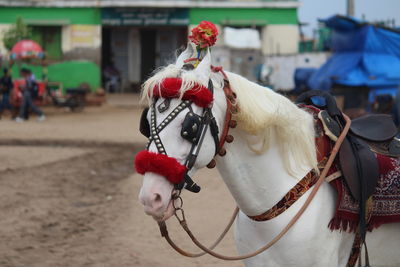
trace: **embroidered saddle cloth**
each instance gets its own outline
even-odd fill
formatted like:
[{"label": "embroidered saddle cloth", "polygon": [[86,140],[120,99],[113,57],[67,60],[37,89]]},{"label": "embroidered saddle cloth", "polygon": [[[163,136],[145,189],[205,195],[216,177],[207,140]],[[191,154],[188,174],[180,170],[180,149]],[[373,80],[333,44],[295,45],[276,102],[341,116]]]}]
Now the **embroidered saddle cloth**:
[{"label": "embroidered saddle cloth", "polygon": [[[379,174],[378,183],[374,193],[367,203],[367,230],[371,231],[383,224],[387,223],[400,222],[400,158],[392,158],[384,155],[376,154],[379,166]],[[355,231],[358,225],[359,219],[358,210],[359,212],[359,204],[351,195],[349,190],[341,177],[329,183],[336,189],[338,196],[336,206],[336,211],[334,217],[331,221],[329,226],[333,230]]]}]

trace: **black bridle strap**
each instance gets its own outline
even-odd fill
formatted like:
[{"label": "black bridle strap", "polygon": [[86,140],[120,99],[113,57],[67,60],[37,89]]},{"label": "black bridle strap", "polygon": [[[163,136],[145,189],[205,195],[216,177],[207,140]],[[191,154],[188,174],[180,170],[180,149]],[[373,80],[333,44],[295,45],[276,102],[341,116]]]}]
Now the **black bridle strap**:
[{"label": "black bridle strap", "polygon": [[155,106],[156,102],[154,102],[151,108],[151,117],[150,134],[149,141],[147,145],[148,150],[150,146],[152,141],[155,141],[155,144],[157,149],[159,153],[167,155],[166,154],[165,147],[164,147],[160,138],[158,134],[174,119],[177,117],[180,112],[181,112],[190,105],[190,101],[185,101],[181,102],[161,123],[157,126],[156,115],[156,108]]},{"label": "black bridle strap", "polygon": [[186,160],[185,166],[186,165],[188,169],[191,169],[194,165],[201,148],[202,145],[207,131],[207,127],[210,123],[209,109],[207,108],[208,109],[204,109],[202,122],[200,126],[200,132],[199,139],[197,143],[192,145],[190,152]]},{"label": "black bridle strap", "polygon": [[[185,165],[189,171],[185,174],[184,181],[180,184],[176,185],[175,188],[179,190],[185,188],[190,191],[195,193],[199,192],[201,188],[192,180],[188,173],[193,167],[196,161],[205,138],[207,131],[208,126],[210,126],[210,131],[215,143],[215,156],[218,152],[219,144],[219,138],[218,136],[219,132],[215,117],[213,116],[211,107],[203,108],[202,121],[200,128],[200,133],[198,136],[198,142],[194,143],[191,148],[188,156],[186,160]],[[208,88],[212,94],[214,90],[212,82],[210,78]]]},{"label": "black bridle strap", "polygon": [[188,156],[186,160],[185,165],[188,170],[185,175],[182,183],[175,185],[175,189],[180,190],[183,188],[185,188],[190,191],[196,193],[200,191],[201,189],[191,178],[188,173],[193,167],[196,161],[202,145],[207,131],[208,126],[211,120],[210,116],[211,108],[205,108],[202,115],[202,122],[199,129],[200,133],[198,138],[198,142],[193,144],[191,148]]},{"label": "black bridle strap", "polygon": [[190,106],[190,101],[186,100],[184,101],[183,101],[167,116],[157,127],[157,131],[160,132],[167,126],[170,122],[171,121],[176,118],[178,114],[186,108]]},{"label": "black bridle strap", "polygon": [[215,146],[215,154],[213,155],[217,155],[219,151],[219,143],[220,145],[219,136],[219,129],[215,118],[212,113],[211,109],[209,110],[210,118],[210,122],[209,122],[211,134],[214,140]]},{"label": "black bridle strap", "polygon": [[152,141],[156,142],[155,143],[155,145],[159,153],[162,154],[167,155],[165,148],[158,134],[160,134],[159,133],[156,128],[157,124],[156,116],[155,105],[156,102],[154,102],[151,109],[151,116],[150,135],[149,141],[147,147],[148,150],[150,146]]},{"label": "black bridle strap", "polygon": [[[185,162],[185,166],[187,167],[187,171],[182,182],[175,185],[175,189],[180,190],[184,188],[192,192],[199,192],[200,188],[191,178],[188,174],[195,164],[206,135],[208,126],[210,126],[210,130],[215,144],[215,155],[218,154],[220,141],[218,136],[219,132],[218,126],[215,117],[213,116],[211,107],[203,108],[202,120],[199,129],[199,133],[197,136],[197,141],[192,144],[189,154]],[[147,149],[149,149],[153,140],[157,149],[160,154],[167,155],[165,148],[159,136],[159,134],[172,120],[176,118],[179,113],[186,108],[188,108],[194,113],[191,107],[192,102],[187,100],[183,101],[157,126],[156,113],[156,101],[153,102],[151,109],[151,116],[150,135]],[[210,78],[208,88],[212,94],[214,90],[212,82]]]}]

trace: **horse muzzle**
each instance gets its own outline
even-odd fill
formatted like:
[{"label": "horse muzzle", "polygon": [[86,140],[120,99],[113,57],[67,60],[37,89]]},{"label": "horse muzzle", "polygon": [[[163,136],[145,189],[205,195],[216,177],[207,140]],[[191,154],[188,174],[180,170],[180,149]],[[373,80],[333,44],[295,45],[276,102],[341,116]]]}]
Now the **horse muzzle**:
[{"label": "horse muzzle", "polygon": [[158,221],[163,221],[167,219],[172,216],[174,211],[171,199],[171,194],[174,188],[173,184],[169,182],[162,176],[155,173],[148,172],[144,174],[143,183],[139,195],[139,200],[143,206],[145,213],[151,216]]}]

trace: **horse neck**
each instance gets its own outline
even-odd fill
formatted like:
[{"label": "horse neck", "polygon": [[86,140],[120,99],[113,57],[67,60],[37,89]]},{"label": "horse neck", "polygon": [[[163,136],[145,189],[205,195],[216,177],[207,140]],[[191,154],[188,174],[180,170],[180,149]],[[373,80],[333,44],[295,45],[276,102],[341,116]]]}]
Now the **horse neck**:
[{"label": "horse neck", "polygon": [[262,213],[276,204],[312,167],[306,167],[296,172],[295,176],[288,173],[284,165],[283,159],[276,142],[275,132],[271,134],[271,145],[267,151],[260,155],[251,150],[248,145],[249,139],[256,138],[240,130],[231,131],[235,137],[235,142],[226,146],[227,153],[224,157],[219,158],[217,166],[227,186],[240,209],[247,215],[257,215]]},{"label": "horse neck", "polygon": [[[236,140],[231,144],[226,145],[227,155],[218,159],[218,165],[225,182],[230,190],[238,205],[247,215],[256,215],[275,205],[305,174],[313,168],[317,168],[316,150],[315,149],[313,117],[305,111],[299,108],[288,99],[283,96],[249,81],[238,75],[227,72],[231,88],[236,94],[239,111],[235,116],[240,127],[230,132]],[[254,147],[266,152],[257,153],[247,145],[250,140]],[[258,133],[260,137],[252,136],[248,132]],[[259,143],[255,145],[252,141],[259,139]]]}]

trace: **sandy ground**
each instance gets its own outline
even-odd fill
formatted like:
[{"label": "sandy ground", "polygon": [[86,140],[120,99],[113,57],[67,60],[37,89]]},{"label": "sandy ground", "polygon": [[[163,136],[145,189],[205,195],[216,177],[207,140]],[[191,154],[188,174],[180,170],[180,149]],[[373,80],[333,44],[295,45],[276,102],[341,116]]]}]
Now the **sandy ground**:
[{"label": "sandy ground", "polygon": [[[110,104],[100,108],[90,108],[79,114],[73,114],[58,110],[47,110],[48,120],[42,124],[32,120],[21,125],[4,119],[0,121],[0,232],[0,266],[159,266],[244,266],[241,262],[225,262],[206,256],[196,259],[185,258],[175,253],[161,238],[156,224],[151,217],[145,215],[137,199],[142,180],[140,176],[133,173],[132,161],[135,153],[142,148],[145,140],[137,132],[140,110],[124,98],[124,105]],[[207,244],[211,243],[224,227],[234,208],[234,202],[215,170],[202,170],[195,178],[203,188],[200,194],[184,193],[185,208],[188,220],[195,233]],[[171,235],[175,241],[191,251],[196,250],[179,227],[174,218],[168,222]],[[218,251],[231,254],[236,252],[231,231],[224,242],[220,245]]]},{"label": "sandy ground", "polygon": [[0,127],[0,139],[3,143],[8,140],[61,140],[94,142],[99,141],[103,142],[122,143],[130,143],[145,142],[145,138],[140,135],[138,122],[140,117],[140,111],[132,107],[116,107],[107,105],[101,108],[92,107],[86,108],[84,112],[80,113],[73,113],[63,110],[45,109],[47,120],[42,123],[37,122],[35,116],[32,116],[29,121],[18,123],[5,118],[1,120]]}]

